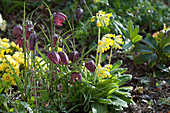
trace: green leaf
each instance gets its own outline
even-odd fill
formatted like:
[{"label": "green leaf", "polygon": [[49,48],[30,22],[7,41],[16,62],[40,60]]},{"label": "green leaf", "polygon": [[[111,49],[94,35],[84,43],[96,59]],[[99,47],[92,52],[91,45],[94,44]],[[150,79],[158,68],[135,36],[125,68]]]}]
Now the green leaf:
[{"label": "green leaf", "polygon": [[121,75],[118,79],[122,80],[118,83],[119,86],[123,84],[127,81],[129,81],[132,77],[132,75],[128,74],[123,74],[125,75]]},{"label": "green leaf", "polygon": [[126,43],[122,46],[122,49],[127,49],[131,47],[132,45],[132,41],[130,41]]},{"label": "green leaf", "polygon": [[117,62],[112,65],[112,69],[111,70],[119,68],[122,64],[122,60],[118,60]]},{"label": "green leaf", "polygon": [[[139,30],[139,26],[136,26],[133,32],[133,34],[131,34],[131,37],[136,37],[136,35],[138,35]],[[133,41],[132,40],[132,42],[133,42]]]},{"label": "green leaf", "polygon": [[159,43],[160,48],[162,48],[163,49],[169,42],[170,44],[170,36],[166,38],[165,35],[161,40],[160,45]]},{"label": "green leaf", "polygon": [[97,101],[97,102],[102,103],[107,103],[108,104],[113,102],[109,99],[99,98]]},{"label": "green leaf", "polygon": [[47,91],[43,91],[42,93],[41,91],[41,96],[43,100],[49,100],[49,96]]},{"label": "green leaf", "polygon": [[141,64],[149,60],[152,56],[152,54],[150,53],[146,54],[140,54],[137,58],[136,56],[135,61],[137,64]]},{"label": "green leaf", "polygon": [[128,107],[127,102],[123,100],[117,96],[112,96],[111,100],[112,98],[112,105],[126,107]]},{"label": "green leaf", "polygon": [[144,41],[150,46],[156,50],[157,46],[155,39],[150,35],[146,37]]},{"label": "green leaf", "polygon": [[20,102],[20,104],[24,106],[29,112],[29,113],[33,113],[33,112],[30,106],[28,106],[30,105],[25,102]]},{"label": "green leaf", "polygon": [[131,52],[153,52],[155,51],[150,48],[142,44],[138,43],[139,44],[136,44],[134,48],[133,48]]},{"label": "green leaf", "polygon": [[164,47],[163,51],[168,52],[170,53],[170,45],[168,45]]},{"label": "green leaf", "polygon": [[105,106],[96,102],[91,105],[92,111],[94,113],[108,113],[108,111],[107,106]]},{"label": "green leaf", "polygon": [[99,3],[97,2],[102,3],[103,3],[107,5],[109,5],[109,4],[108,0],[94,0],[94,3]]},{"label": "green leaf", "polygon": [[152,53],[151,61],[150,59],[149,66],[152,67],[156,64],[157,59],[157,55],[154,53],[153,55]]},{"label": "green leaf", "polygon": [[137,35],[131,39],[133,44],[134,43],[135,43],[141,40],[142,38],[142,36],[138,35]]}]

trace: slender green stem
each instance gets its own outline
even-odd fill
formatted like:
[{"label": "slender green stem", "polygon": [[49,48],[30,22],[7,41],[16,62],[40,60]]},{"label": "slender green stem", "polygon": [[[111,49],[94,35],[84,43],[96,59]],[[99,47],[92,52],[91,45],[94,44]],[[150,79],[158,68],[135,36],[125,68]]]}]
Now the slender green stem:
[{"label": "slender green stem", "polygon": [[[96,51],[96,60],[95,63],[97,67],[98,62],[97,64],[98,56],[98,51]],[[98,41],[99,43],[100,37],[100,26],[98,29]],[[97,75],[96,71],[95,73],[94,84],[96,81]],[[96,44],[98,45],[98,43]]]},{"label": "slender green stem", "polygon": [[25,100],[27,103],[27,92],[26,94],[27,86],[27,79],[26,66],[26,43],[25,30],[25,1],[24,3],[24,13],[23,26],[23,30],[24,44],[24,62],[25,68],[24,69],[25,83],[25,87],[24,85],[25,93]]},{"label": "slender green stem", "polygon": [[36,51],[37,50],[33,51],[33,55],[34,63],[33,73],[34,85],[35,89],[34,87],[34,98],[36,105],[36,113],[37,113],[38,109],[37,106],[38,108],[37,104],[36,91],[36,86],[35,73],[36,66],[35,65],[35,57]]},{"label": "slender green stem", "polygon": [[[100,38],[100,26],[98,29],[98,41],[99,43]],[[97,65],[98,56],[98,52],[96,52],[96,59],[95,64]],[[98,43],[97,43],[97,44],[98,44]]]},{"label": "slender green stem", "polygon": [[88,6],[87,5],[85,0],[83,0],[85,5],[89,12],[91,16],[93,16]]},{"label": "slender green stem", "polygon": [[109,65],[111,62],[112,52],[112,48],[111,48],[109,60]]},{"label": "slender green stem", "polygon": [[101,60],[102,52],[99,53],[99,57],[98,66],[101,62]]}]

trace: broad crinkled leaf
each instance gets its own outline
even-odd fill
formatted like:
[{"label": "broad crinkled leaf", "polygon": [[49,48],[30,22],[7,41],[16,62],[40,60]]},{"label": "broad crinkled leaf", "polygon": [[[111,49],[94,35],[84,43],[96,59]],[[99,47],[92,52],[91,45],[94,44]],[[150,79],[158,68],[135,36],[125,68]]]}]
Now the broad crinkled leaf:
[{"label": "broad crinkled leaf", "polygon": [[123,74],[125,75],[121,75],[118,79],[122,80],[118,83],[119,86],[123,84],[127,81],[129,81],[132,77],[132,75],[128,74]]},{"label": "broad crinkled leaf", "polygon": [[133,48],[131,52],[154,52],[154,50],[150,48],[145,45],[141,44],[137,43],[139,44],[136,44],[134,48]]},{"label": "broad crinkled leaf", "polygon": [[170,45],[168,45],[164,47],[163,51],[168,52],[170,53]]},{"label": "broad crinkled leaf", "polygon": [[152,53],[151,59],[149,63],[149,66],[152,67],[156,64],[157,59],[157,55],[154,53],[153,55]]},{"label": "broad crinkled leaf", "polygon": [[107,107],[103,105],[96,102],[94,104],[93,102],[91,106],[92,110],[92,113],[107,113],[108,112]]},{"label": "broad crinkled leaf", "polygon": [[157,46],[155,39],[150,35],[146,37],[144,41],[150,46],[156,50]]},{"label": "broad crinkled leaf", "polygon": [[111,100],[112,98],[112,104],[116,106],[128,107],[127,102],[123,100],[117,96],[112,96]]},{"label": "broad crinkled leaf", "polygon": [[146,54],[140,54],[137,58],[136,56],[135,61],[137,64],[141,64],[149,60],[152,56],[152,54],[150,53]]}]

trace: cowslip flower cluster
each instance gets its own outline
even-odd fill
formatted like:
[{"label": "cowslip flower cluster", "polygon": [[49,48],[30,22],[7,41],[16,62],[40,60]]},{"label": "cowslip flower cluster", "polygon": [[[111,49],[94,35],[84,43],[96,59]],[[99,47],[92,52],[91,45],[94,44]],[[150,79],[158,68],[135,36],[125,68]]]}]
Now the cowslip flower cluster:
[{"label": "cowslip flower cluster", "polygon": [[113,49],[121,49],[120,43],[122,46],[124,43],[124,42],[121,35],[118,35],[114,37],[114,42],[112,46]]},{"label": "cowslip flower cluster", "polygon": [[[0,77],[2,77],[2,80],[5,81],[11,82],[12,85],[16,85],[16,84],[13,77],[14,72],[12,70],[9,64],[10,63],[11,65],[18,77],[21,77],[21,69],[24,68],[24,56],[23,49],[18,46],[20,45],[17,45],[13,42],[9,42],[9,39],[3,38],[2,40],[0,37]],[[41,66],[43,70],[46,70],[47,69],[47,65],[45,64],[46,62],[41,58],[37,56],[35,56],[36,60],[36,63],[35,64],[37,69],[41,68],[39,67]],[[29,66],[31,63],[31,58],[28,54],[27,57],[29,61]],[[9,63],[7,62],[8,60],[9,62]],[[28,62],[27,65],[28,67]]]},{"label": "cowslip flower cluster", "polygon": [[100,27],[104,27],[105,25],[108,26],[109,25],[110,17],[112,17],[112,13],[105,14],[105,12],[103,12],[102,10],[100,11],[97,13],[96,12],[96,16],[93,16],[91,19],[91,21],[95,21],[95,17],[97,19],[97,26]]},{"label": "cowslip flower cluster", "polygon": [[121,35],[114,36],[116,35],[114,34],[107,34],[103,36],[101,40],[99,40],[98,45],[97,52],[102,52],[103,54],[103,52],[108,50],[109,48],[110,50],[110,46],[114,49],[121,49],[120,43],[122,46],[124,43],[124,42]]},{"label": "cowslip flower cluster", "polygon": [[109,79],[112,75],[111,76],[109,72],[110,70],[111,68],[112,70],[112,65],[110,64],[108,64],[103,67],[99,64],[98,63],[98,67],[97,65],[95,72],[96,74],[97,75],[101,78],[107,78],[108,77]]},{"label": "cowslip flower cluster", "polygon": [[[114,42],[112,38],[111,40],[111,37],[115,37],[115,35],[113,34],[107,34],[103,36],[101,40],[99,40],[98,45],[97,52],[102,52],[103,54],[103,52],[108,50],[109,48],[110,50],[110,46],[113,46]],[[108,37],[110,38],[107,38]]]},{"label": "cowslip flower cluster", "polygon": [[15,72],[19,77],[20,71],[20,66],[24,64],[24,56],[22,52],[22,48],[18,48],[20,47],[13,42],[9,43],[9,39],[3,38],[2,40],[0,37],[0,77],[2,77],[2,80],[5,81],[11,81],[12,86],[13,85],[17,85],[16,84],[13,77],[11,76],[14,74],[10,66],[7,62],[7,59],[12,66],[15,71]]},{"label": "cowslip flower cluster", "polygon": [[3,20],[1,13],[0,16],[0,28],[3,32],[6,28],[6,20]]}]

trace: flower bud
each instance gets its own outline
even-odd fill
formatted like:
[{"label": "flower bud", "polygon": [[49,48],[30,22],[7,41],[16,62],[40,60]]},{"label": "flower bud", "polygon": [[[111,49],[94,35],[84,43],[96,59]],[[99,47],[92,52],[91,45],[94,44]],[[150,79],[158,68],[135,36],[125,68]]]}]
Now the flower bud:
[{"label": "flower bud", "polygon": [[64,20],[68,17],[66,15],[60,12],[58,12],[56,13],[55,11],[53,15],[54,25],[64,26],[61,24],[66,21]]},{"label": "flower bud", "polygon": [[82,79],[82,77],[81,73],[80,73],[75,72],[71,74],[71,81],[72,79],[74,83],[76,79],[77,77],[80,83]]},{"label": "flower bud", "polygon": [[72,62],[72,63],[76,62],[79,58],[79,53],[76,51],[72,51],[71,53],[70,51],[69,58]]},{"label": "flower bud", "polygon": [[90,60],[86,62],[85,66],[90,72],[94,73],[95,69],[96,69],[95,62],[92,60]]},{"label": "flower bud", "polygon": [[66,65],[68,65],[69,61],[69,59],[66,53],[62,51],[58,52],[58,53],[61,59],[61,62]]},{"label": "flower bud", "polygon": [[83,15],[83,9],[79,8],[76,12],[76,16],[78,23],[80,21]]},{"label": "flower bud", "polygon": [[29,44],[30,50],[34,50],[35,48],[35,44],[36,46],[38,36],[34,33],[32,33],[29,37]]},{"label": "flower bud", "polygon": [[58,64],[59,63],[60,65],[61,60],[59,55],[56,51],[52,51],[48,53],[47,54],[48,58],[50,59],[53,64]]},{"label": "flower bud", "polygon": [[23,27],[18,25],[16,25],[13,29],[12,33],[14,37],[15,35],[17,38],[21,38],[23,33]]}]

